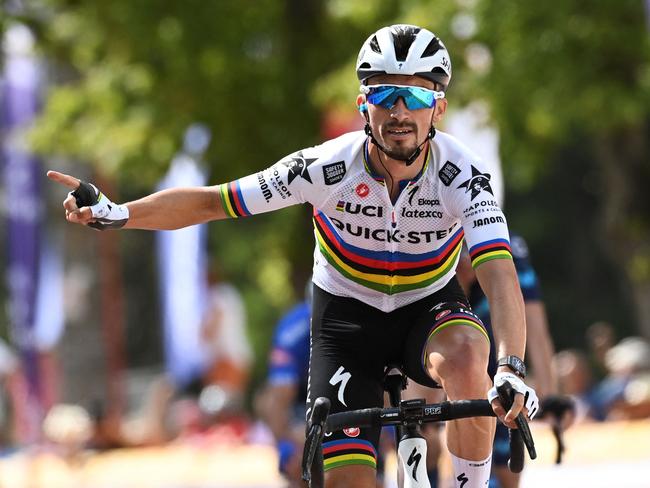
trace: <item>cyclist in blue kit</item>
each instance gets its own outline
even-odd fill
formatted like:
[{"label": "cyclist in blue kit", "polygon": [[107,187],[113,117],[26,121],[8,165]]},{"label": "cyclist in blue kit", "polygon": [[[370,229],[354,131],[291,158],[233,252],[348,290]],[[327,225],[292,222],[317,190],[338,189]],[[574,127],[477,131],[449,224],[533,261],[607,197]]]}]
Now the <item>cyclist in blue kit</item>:
[{"label": "cyclist in blue kit", "polygon": [[[432,32],[413,25],[396,25],[379,29],[361,46],[356,70],[361,90],[356,102],[366,123],[366,128],[290,154],[267,169],[226,184],[199,188],[179,188],[161,191],[120,206],[113,203],[94,186],[58,172],[48,172],[49,177],[73,190],[64,203],[67,221],[101,228],[174,229],[219,219],[245,217],[303,203],[312,204],[315,237],[310,371],[306,414],[317,397],[329,397],[333,412],[383,406],[382,379],[386,365],[400,363],[409,377],[423,385],[441,385],[450,400],[487,397],[500,419],[514,429],[514,417],[522,411],[532,418],[538,409],[536,392],[524,383],[525,322],[523,301],[512,259],[506,220],[492,192],[489,172],[479,157],[453,137],[435,128],[447,108],[446,91],[451,78],[451,60],[443,43]],[[375,487],[379,427],[335,433],[323,443],[326,487]],[[447,441],[458,486],[465,488],[485,487],[489,478],[495,419],[483,417],[449,421]],[[494,379],[488,376],[489,337],[482,323],[472,311],[454,274],[463,240],[467,241],[473,266],[489,302],[499,364]],[[494,386],[509,381],[517,392],[513,406],[507,413],[499,402]]]},{"label": "cyclist in blue kit", "polygon": [[[527,244],[521,236],[511,232],[510,239],[513,258],[525,304],[527,330],[528,354],[533,370],[536,390],[543,402],[557,397],[558,390],[557,379],[552,367],[554,348],[548,327],[545,308],[538,276],[531,263]],[[493,333],[490,323],[489,303],[477,280],[466,248],[463,248],[457,270],[457,275],[460,283],[467,295],[473,310],[486,326],[492,341]],[[493,476],[490,486],[497,486],[501,488],[517,488],[519,484],[520,474],[511,472],[506,465],[510,454],[508,429],[501,424],[497,424],[493,450],[492,472]],[[496,352],[491,348],[487,373],[494,376],[497,366]]]},{"label": "cyclist in blue kit", "polygon": [[275,439],[280,471],[286,478],[291,486],[301,486],[300,460],[304,438],[305,422],[304,423],[309,361],[310,323],[311,306],[309,298],[292,307],[279,321],[274,332],[268,360],[268,370],[266,383],[256,398],[256,412],[259,418],[264,421],[271,431]]}]

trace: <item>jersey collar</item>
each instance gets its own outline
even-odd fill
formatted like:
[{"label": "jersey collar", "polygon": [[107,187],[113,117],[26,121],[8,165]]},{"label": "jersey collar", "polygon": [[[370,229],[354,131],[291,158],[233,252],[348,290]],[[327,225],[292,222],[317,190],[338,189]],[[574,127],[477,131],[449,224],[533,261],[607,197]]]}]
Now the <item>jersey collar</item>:
[{"label": "jersey collar", "polygon": [[[383,185],[385,185],[385,178],[375,172],[369,162],[370,161],[369,152],[369,142],[367,139],[364,144],[363,157],[364,168],[371,177]],[[420,171],[413,179],[407,180],[399,180],[399,186],[401,190],[410,184],[418,181],[426,171],[428,167],[430,158],[431,147],[429,143],[429,148],[426,154],[425,161]]]}]

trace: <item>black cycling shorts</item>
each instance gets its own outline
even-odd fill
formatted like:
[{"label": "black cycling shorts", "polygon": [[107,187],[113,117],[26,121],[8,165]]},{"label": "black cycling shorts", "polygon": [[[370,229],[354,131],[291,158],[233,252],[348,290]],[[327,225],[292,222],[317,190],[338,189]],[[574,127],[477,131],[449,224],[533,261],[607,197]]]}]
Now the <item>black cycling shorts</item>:
[{"label": "black cycling shorts", "polygon": [[[331,400],[331,413],[362,408],[383,407],[384,392],[382,382],[386,367],[390,365],[399,365],[409,378],[426,386],[439,387],[427,374],[424,358],[427,341],[435,332],[451,325],[470,325],[487,335],[479,318],[473,313],[461,288],[455,278],[442,289],[430,296],[391,312],[384,312],[353,298],[335,296],[314,285],[307,415],[310,415],[310,405],[321,395]],[[323,451],[326,470],[350,464],[376,466],[380,428],[364,428],[360,429],[347,429],[343,432],[327,433],[323,441]]]}]

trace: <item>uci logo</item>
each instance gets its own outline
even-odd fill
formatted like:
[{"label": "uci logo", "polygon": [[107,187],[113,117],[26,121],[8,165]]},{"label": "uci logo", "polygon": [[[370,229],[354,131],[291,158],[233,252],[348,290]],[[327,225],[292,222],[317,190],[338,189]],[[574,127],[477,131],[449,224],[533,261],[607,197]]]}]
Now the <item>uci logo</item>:
[{"label": "uci logo", "polygon": [[360,214],[371,217],[383,217],[383,207],[379,206],[364,206],[360,204],[355,204],[347,202],[340,200],[337,204],[336,209],[337,211],[350,214]]}]

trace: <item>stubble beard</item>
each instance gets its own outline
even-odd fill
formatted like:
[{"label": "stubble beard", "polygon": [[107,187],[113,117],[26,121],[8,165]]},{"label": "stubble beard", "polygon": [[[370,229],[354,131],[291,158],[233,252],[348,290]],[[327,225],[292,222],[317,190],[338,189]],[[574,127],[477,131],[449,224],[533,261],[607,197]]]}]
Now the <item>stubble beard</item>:
[{"label": "stubble beard", "polygon": [[[416,142],[411,145],[407,145],[398,143],[389,144],[386,139],[386,138],[382,133],[382,145],[385,150],[385,154],[392,159],[404,161],[408,160],[414,153],[417,149],[417,130],[413,127],[408,127],[413,130],[413,134],[415,135]],[[393,128],[395,127],[388,127],[387,130]]]}]

